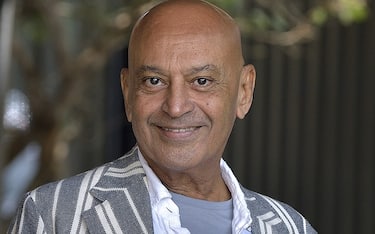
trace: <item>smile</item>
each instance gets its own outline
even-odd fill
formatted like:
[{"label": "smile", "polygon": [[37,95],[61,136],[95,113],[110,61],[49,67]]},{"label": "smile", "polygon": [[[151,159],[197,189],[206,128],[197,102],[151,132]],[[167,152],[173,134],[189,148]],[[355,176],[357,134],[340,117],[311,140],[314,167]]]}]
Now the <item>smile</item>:
[{"label": "smile", "polygon": [[182,128],[166,128],[162,127],[163,130],[169,132],[178,133],[182,133],[191,132],[195,130],[196,129],[197,129],[196,127]]},{"label": "smile", "polygon": [[169,141],[184,141],[189,140],[196,139],[199,131],[199,130],[202,126],[179,127],[166,126],[158,126],[159,132],[162,135],[159,135]]}]

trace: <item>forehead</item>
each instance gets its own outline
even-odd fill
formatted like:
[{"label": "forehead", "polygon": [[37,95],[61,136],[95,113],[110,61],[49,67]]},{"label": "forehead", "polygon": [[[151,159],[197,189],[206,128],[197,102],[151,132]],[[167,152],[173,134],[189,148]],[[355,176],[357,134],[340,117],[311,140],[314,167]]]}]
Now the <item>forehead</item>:
[{"label": "forehead", "polygon": [[228,40],[229,35],[219,30],[199,24],[193,25],[183,22],[167,25],[156,22],[143,30],[139,32],[134,39],[129,49],[130,55],[129,62],[139,64],[139,63],[146,64],[153,62],[175,62],[190,61],[190,63],[198,63],[191,65],[196,65],[216,63],[221,63],[224,58],[235,52],[233,45],[234,41]]},{"label": "forehead", "polygon": [[[216,63],[221,63],[223,59],[228,59],[229,56],[242,58],[241,45],[239,32],[234,22],[229,16],[215,8],[204,4],[189,4],[196,1],[167,1],[172,3],[164,5],[152,10],[141,19],[136,25],[132,33],[129,46],[129,68],[133,65],[141,63],[149,65],[150,62],[169,63],[184,62],[188,61],[197,65]],[[186,5],[180,5],[181,2]]]},{"label": "forehead", "polygon": [[206,2],[190,0],[174,0],[176,1],[170,0],[158,5],[145,14],[137,23],[135,29],[141,29],[137,31],[142,31],[148,27],[165,28],[172,28],[177,27],[181,29],[183,27],[192,27],[196,28],[201,26],[201,28],[226,28],[236,26],[236,24],[232,18],[224,11]]},{"label": "forehead", "polygon": [[185,53],[192,52],[196,53],[203,50],[206,51],[211,51],[217,48],[220,48],[225,51],[225,47],[230,47],[229,42],[225,38],[225,34],[218,32],[213,32],[209,30],[205,29],[202,30],[194,28],[181,28],[177,27],[175,28],[163,28],[159,29],[155,28],[155,30],[149,30],[139,37],[136,43],[134,43],[134,47],[139,50],[145,49],[154,50],[148,52],[154,52],[161,51],[165,53],[174,53],[179,51],[183,51]]},{"label": "forehead", "polygon": [[[220,37],[211,35],[207,36],[200,34],[195,35],[187,34],[161,34],[159,32],[141,40],[136,49],[136,52],[131,59],[134,69],[138,69],[142,66],[154,66],[162,70],[171,72],[179,70],[179,71],[188,72],[192,69],[198,68],[210,64],[210,68],[222,68],[226,58],[225,54],[231,51],[224,49],[225,45],[221,42]],[[206,71],[213,69],[202,69]]]}]

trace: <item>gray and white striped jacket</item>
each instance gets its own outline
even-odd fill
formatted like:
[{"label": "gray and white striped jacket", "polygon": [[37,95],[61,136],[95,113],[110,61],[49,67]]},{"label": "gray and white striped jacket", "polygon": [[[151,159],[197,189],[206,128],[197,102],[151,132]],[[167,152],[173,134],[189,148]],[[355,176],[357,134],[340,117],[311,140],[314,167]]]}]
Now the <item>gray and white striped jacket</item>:
[{"label": "gray and white striped jacket", "polygon": [[[138,158],[137,150],[133,150],[117,160],[94,169],[67,179],[44,185],[26,194],[25,198],[22,203],[13,222],[9,228],[8,233],[86,233],[129,233],[133,234],[144,233],[153,233],[153,225],[151,208],[145,173]],[[252,234],[259,233],[316,233],[307,221],[296,211],[287,205],[246,189],[242,188],[247,201],[248,208],[251,212],[252,219],[251,230]]]}]

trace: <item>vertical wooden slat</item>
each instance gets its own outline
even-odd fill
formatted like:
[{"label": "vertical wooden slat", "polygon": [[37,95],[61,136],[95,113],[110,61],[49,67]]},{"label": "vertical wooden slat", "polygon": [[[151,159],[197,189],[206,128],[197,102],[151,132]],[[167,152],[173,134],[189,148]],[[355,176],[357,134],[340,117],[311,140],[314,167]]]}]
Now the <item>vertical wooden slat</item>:
[{"label": "vertical wooden slat", "polygon": [[336,161],[337,147],[337,125],[338,87],[338,59],[339,29],[336,24],[331,24],[327,26],[326,32],[328,32],[325,39],[322,50],[322,65],[323,73],[321,78],[322,82],[319,104],[319,126],[320,130],[319,137],[318,153],[317,157],[320,162],[317,181],[319,185],[319,191],[321,191],[325,194],[320,195],[318,203],[322,208],[317,221],[326,228],[324,232],[327,233],[337,233],[334,228],[335,216],[339,215],[335,211],[336,207],[334,206],[337,196],[335,189],[335,184],[336,180],[335,175],[337,159]]},{"label": "vertical wooden slat", "polygon": [[281,178],[282,152],[282,146],[280,138],[282,134],[282,125],[283,121],[282,116],[283,110],[282,106],[283,102],[284,81],[283,78],[284,66],[283,62],[284,60],[283,55],[280,50],[275,48],[271,51],[270,62],[270,74],[268,87],[269,89],[269,102],[266,104],[268,109],[268,125],[266,129],[267,136],[266,162],[265,161],[266,169],[266,177],[265,175],[266,191],[268,195],[275,196],[279,196],[279,192],[281,187]]},{"label": "vertical wooden slat", "polygon": [[339,107],[337,121],[339,123],[338,132],[338,154],[336,158],[336,178],[335,186],[337,189],[336,204],[337,214],[336,218],[337,224],[337,233],[354,233],[354,219],[352,215],[354,212],[354,193],[355,157],[354,159],[356,141],[355,137],[357,128],[356,124],[357,112],[357,85],[359,78],[356,73],[357,67],[358,51],[356,38],[357,32],[356,27],[350,27],[341,34],[341,41],[339,57],[341,61],[339,69],[339,77],[338,81],[339,93]]},{"label": "vertical wooden slat", "polygon": [[300,165],[299,184],[299,189],[300,195],[298,199],[298,203],[300,207],[303,207],[304,214],[309,215],[310,222],[315,223],[317,219],[316,211],[318,208],[316,201],[316,197],[318,185],[316,182],[317,180],[317,173],[316,173],[318,149],[317,150],[318,134],[318,117],[319,103],[318,103],[321,92],[321,78],[321,68],[320,51],[321,41],[319,37],[317,40],[306,46],[306,66],[305,71],[302,78],[303,82],[302,91],[305,97],[301,105],[302,107],[301,142],[301,151],[300,149],[302,160]]},{"label": "vertical wooden slat", "polygon": [[298,173],[298,169],[301,158],[299,154],[300,136],[300,109],[302,98],[300,90],[301,82],[301,63],[298,55],[293,55],[297,57],[292,57],[287,60],[288,64],[287,63],[288,72],[286,75],[286,105],[284,110],[285,120],[283,124],[285,127],[282,141],[284,142],[285,154],[282,164],[284,164],[284,175],[282,183],[284,184],[282,194],[283,192],[283,198],[286,197],[291,205],[295,205],[299,192],[297,191]]},{"label": "vertical wooden slat", "polygon": [[375,42],[375,19],[373,15],[371,20],[366,23],[361,34],[361,53],[358,59],[361,61],[358,74],[359,89],[359,115],[358,150],[353,156],[357,162],[358,176],[355,183],[356,185],[354,190],[356,195],[354,216],[358,222],[356,233],[370,233],[374,230],[375,210],[375,130]]}]

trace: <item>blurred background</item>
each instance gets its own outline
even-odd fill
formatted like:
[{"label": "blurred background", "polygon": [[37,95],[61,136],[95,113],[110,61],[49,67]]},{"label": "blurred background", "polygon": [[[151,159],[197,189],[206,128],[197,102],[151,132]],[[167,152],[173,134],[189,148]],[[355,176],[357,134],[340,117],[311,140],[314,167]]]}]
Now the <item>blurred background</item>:
[{"label": "blurred background", "polygon": [[[210,0],[234,16],[241,26],[246,60],[257,68],[257,82],[253,107],[244,121],[237,121],[224,156],[243,185],[251,189],[289,203],[302,213],[320,233],[373,233],[375,229],[375,35],[374,1],[367,0]],[[119,77],[120,69],[127,64],[127,43],[131,28],[137,18],[159,1],[133,0],[36,0],[30,1],[0,0],[0,233],[4,233],[24,193],[42,184],[79,173],[119,157],[132,147],[135,141],[125,117]]]}]

